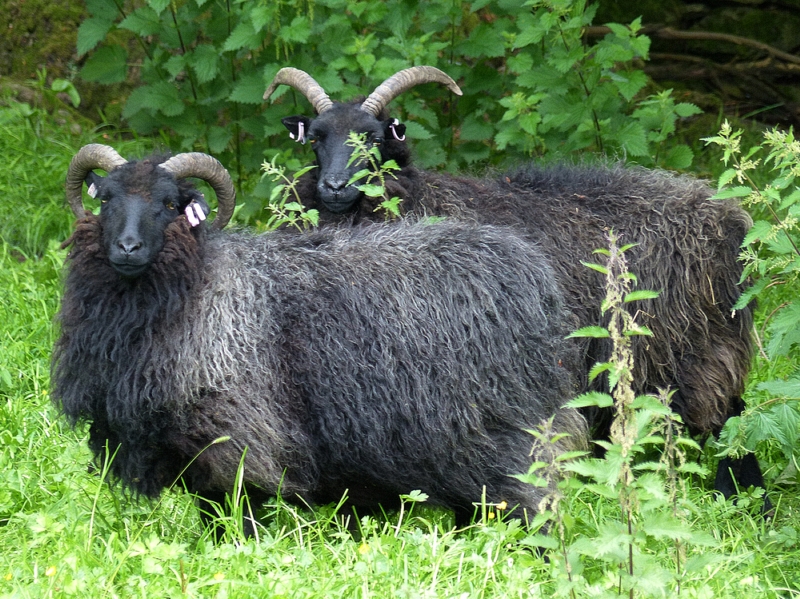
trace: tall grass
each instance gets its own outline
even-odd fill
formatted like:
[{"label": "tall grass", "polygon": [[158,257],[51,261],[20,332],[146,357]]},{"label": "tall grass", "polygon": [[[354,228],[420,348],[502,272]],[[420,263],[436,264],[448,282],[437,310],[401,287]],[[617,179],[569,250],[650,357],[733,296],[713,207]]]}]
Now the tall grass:
[{"label": "tall grass", "polygon": [[[596,539],[629,539],[627,531],[617,531],[621,509],[614,493],[603,495],[574,479],[562,487],[559,518],[573,582],[580,576],[580,586],[571,586],[564,561],[554,552],[534,549],[559,532],[540,537],[503,517],[502,506],[481,506],[478,522],[466,530],[453,530],[450,515],[408,500],[402,515],[362,519],[356,537],[342,525],[332,505],[308,511],[287,505],[277,498],[261,509],[264,523],[256,540],[244,540],[236,523],[228,522],[224,541],[216,544],[201,524],[191,497],[177,489],[164,494],[159,503],[128,496],[91,463],[84,427],[72,431],[50,403],[48,373],[64,254],[58,244],[68,233],[72,216],[63,204],[63,178],[69,159],[80,145],[93,140],[114,144],[125,155],[143,154],[151,141],[120,142],[89,134],[75,135],[47,115],[14,107],[1,109],[0,146],[12,160],[9,169],[0,173],[0,232],[0,474],[0,599],[56,597],[238,597],[469,598],[578,596],[609,597],[621,594],[619,565],[603,553],[605,545]],[[694,565],[681,580],[681,597],[800,597],[800,544],[797,519],[800,502],[795,494],[772,495],[777,507],[773,521],[762,520],[758,498],[744,491],[736,504],[719,499],[700,481],[682,474],[687,489],[682,516],[693,533],[711,539],[713,550],[689,544],[681,557]],[[667,596],[663,580],[648,583],[646,563],[657,563],[659,571],[673,567],[676,549],[670,538],[633,541],[636,596]],[[714,461],[708,448],[697,459]]]}]

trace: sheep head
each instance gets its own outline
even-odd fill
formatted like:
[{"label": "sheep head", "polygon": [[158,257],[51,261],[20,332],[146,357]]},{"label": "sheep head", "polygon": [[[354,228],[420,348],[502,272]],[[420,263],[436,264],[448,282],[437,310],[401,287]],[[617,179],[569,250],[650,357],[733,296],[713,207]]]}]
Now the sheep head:
[{"label": "sheep head", "polygon": [[402,70],[386,80],[362,102],[346,104],[332,102],[321,86],[307,74],[295,68],[284,68],[279,71],[263,96],[266,100],[281,83],[294,87],[308,98],[317,114],[316,118],[301,116],[287,117],[281,120],[293,139],[301,143],[310,142],[318,163],[316,196],[325,208],[335,213],[348,212],[363,196],[355,185],[347,185],[352,176],[365,167],[363,163],[355,161],[348,166],[352,150],[345,142],[351,132],[365,135],[368,144],[379,147],[383,160],[395,159],[401,167],[406,166],[399,157],[407,158],[408,151],[405,145],[405,126],[396,119],[387,118],[385,108],[395,97],[417,85],[430,82],[445,84],[454,94],[461,95],[461,90],[449,76],[434,67],[422,66]]},{"label": "sheep head", "polygon": [[[235,192],[229,174],[216,159],[201,153],[180,154],[168,159],[156,158],[127,162],[108,146],[92,144],[81,149],[71,162],[67,177],[67,199],[76,215],[80,218],[86,215],[81,198],[82,183],[88,185],[88,193],[101,201],[100,220],[103,232],[104,247],[111,265],[121,276],[134,279],[146,271],[164,246],[164,233],[168,225],[183,215],[192,227],[200,227],[210,209],[204,197],[184,178],[196,177],[206,180],[216,192],[219,206],[218,214],[211,226],[216,229],[222,228],[230,220],[235,204]],[[104,169],[108,174],[104,177],[95,173],[94,169]]]}]

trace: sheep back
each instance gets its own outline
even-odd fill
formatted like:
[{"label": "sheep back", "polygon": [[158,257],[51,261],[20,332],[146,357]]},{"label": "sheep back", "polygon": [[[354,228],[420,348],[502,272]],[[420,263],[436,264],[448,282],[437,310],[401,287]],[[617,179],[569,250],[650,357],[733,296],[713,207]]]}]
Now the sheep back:
[{"label": "sheep back", "polygon": [[[738,261],[739,248],[752,220],[735,202],[711,200],[712,190],[702,181],[657,170],[599,165],[529,165],[506,174],[480,179],[430,172],[408,165],[387,182],[387,194],[402,197],[401,208],[407,216],[433,215],[450,216],[469,221],[510,227],[517,234],[539,245],[555,270],[571,311],[578,316],[581,326],[604,324],[599,308],[605,295],[604,277],[581,263],[597,261],[593,250],[608,247],[607,232],[613,230],[625,244],[637,244],[626,253],[630,269],[638,278],[638,288],[660,291],[660,298],[636,303],[637,321],[653,330],[653,337],[634,337],[637,393],[650,393],[668,387],[676,391],[671,404],[694,434],[718,432],[728,418],[742,410],[741,396],[752,355],[752,308],[731,312],[746,284],[740,283],[742,266]],[[345,217],[321,211],[322,223],[384,219],[365,198],[357,212]],[[584,371],[611,355],[608,341],[586,341]],[[608,412],[591,415],[601,437],[608,426]],[[313,204],[311,186],[303,200]]]}]

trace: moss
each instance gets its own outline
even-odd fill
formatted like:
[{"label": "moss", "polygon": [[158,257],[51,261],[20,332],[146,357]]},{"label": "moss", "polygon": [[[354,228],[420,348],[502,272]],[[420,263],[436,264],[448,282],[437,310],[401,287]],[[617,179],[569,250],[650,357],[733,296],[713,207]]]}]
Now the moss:
[{"label": "moss", "polygon": [[26,79],[35,78],[37,70],[44,68],[55,77],[69,78],[77,59],[76,52],[77,29],[87,13],[83,3],[73,0],[54,2],[50,0],[0,0],[0,14],[6,15],[8,22],[2,29],[4,34],[0,38],[0,75]]}]

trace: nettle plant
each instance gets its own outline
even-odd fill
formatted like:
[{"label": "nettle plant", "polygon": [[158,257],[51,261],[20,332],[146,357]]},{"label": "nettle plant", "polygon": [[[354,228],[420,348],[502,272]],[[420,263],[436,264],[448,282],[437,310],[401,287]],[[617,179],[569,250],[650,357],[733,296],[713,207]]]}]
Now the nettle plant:
[{"label": "nettle plant", "polygon": [[435,65],[458,81],[465,95],[459,99],[436,88],[421,87],[396,99],[390,110],[405,122],[421,167],[463,168],[518,161],[554,152],[597,151],[649,165],[686,168],[693,158],[688,146],[677,146],[665,155],[659,153],[660,143],[674,132],[677,120],[699,112],[692,104],[676,103],[669,90],[648,96],[641,61],[646,60],[649,44],[638,20],[629,25],[608,24],[612,33],[589,45],[584,30],[593,20],[596,7],[583,0],[476,0],[470,4],[432,0],[288,0],[279,3],[262,0],[113,0],[86,0],[90,16],[79,28],[78,53],[86,58],[79,75],[85,79],[108,84],[130,81],[138,85],[126,100],[121,116],[138,132],[167,131],[182,151],[196,149],[216,155],[239,178],[240,196],[246,199],[240,217],[252,216],[271,192],[271,183],[256,176],[264,158],[283,157],[291,142],[284,137],[281,118],[306,110],[305,100],[291,91],[271,105],[261,99],[267,84],[282,67],[293,66],[307,71],[339,101],[355,98],[401,69],[415,65]]},{"label": "nettle plant", "polygon": [[[718,135],[704,139],[707,145],[715,145],[723,148],[723,161],[729,168],[719,177],[717,198],[739,198],[755,217],[755,223],[743,241],[742,258],[745,264],[743,277],[750,277],[754,284],[742,296],[734,308],[742,308],[755,298],[770,307],[764,326],[757,338],[760,362],[768,365],[767,380],[760,382],[747,400],[748,408],[741,417],[730,419],[723,430],[720,440],[722,453],[733,455],[754,451],[758,443],[769,442],[779,447],[786,461],[785,479],[792,474],[797,477],[797,458],[800,453],[800,365],[796,359],[800,338],[800,297],[797,290],[800,272],[800,144],[791,131],[772,130],[765,132],[761,144],[745,150],[741,147],[742,131],[734,131],[726,120]],[[757,169],[770,172],[771,180],[764,185],[757,184],[753,176]]]},{"label": "nettle plant", "polygon": [[354,149],[347,163],[348,169],[354,162],[358,162],[365,167],[355,173],[347,183],[349,185],[362,180],[357,189],[369,197],[383,199],[374,210],[383,212],[387,220],[400,217],[400,208],[401,198],[396,196],[388,197],[385,184],[387,176],[396,178],[393,172],[401,169],[393,159],[382,163],[379,147],[373,144],[368,144],[366,134],[351,132],[345,144]]},{"label": "nettle plant", "polygon": [[[624,252],[632,245],[619,247],[614,232],[609,233],[610,249],[596,251],[606,257],[605,264],[585,263],[606,276],[606,296],[601,307],[608,320],[607,327],[593,326],[578,329],[572,337],[610,338],[613,347],[610,359],[593,367],[589,377],[608,376],[610,394],[589,391],[567,404],[571,407],[614,408],[614,416],[608,441],[595,441],[606,453],[601,459],[576,453],[562,454],[551,463],[537,462],[519,479],[539,486],[547,483],[542,474],[564,479],[543,504],[534,524],[549,524],[551,534],[531,537],[527,542],[549,548],[555,597],[602,596],[659,597],[678,595],[684,582],[717,558],[707,548],[715,539],[692,528],[689,520],[695,508],[688,499],[683,481],[689,474],[706,474],[700,466],[687,458],[687,453],[701,450],[695,441],[682,435],[680,419],[669,407],[669,392],[663,389],[658,396],[634,396],[631,336],[652,334],[646,327],[637,324],[628,307],[659,294],[648,290],[631,290],[637,279],[627,268]],[[618,509],[598,509],[598,516],[577,526],[568,506],[581,493],[592,495],[595,505],[611,505]],[[536,444],[552,443],[555,438],[548,429],[533,432]],[[554,471],[579,475],[584,481],[555,475]]]}]

